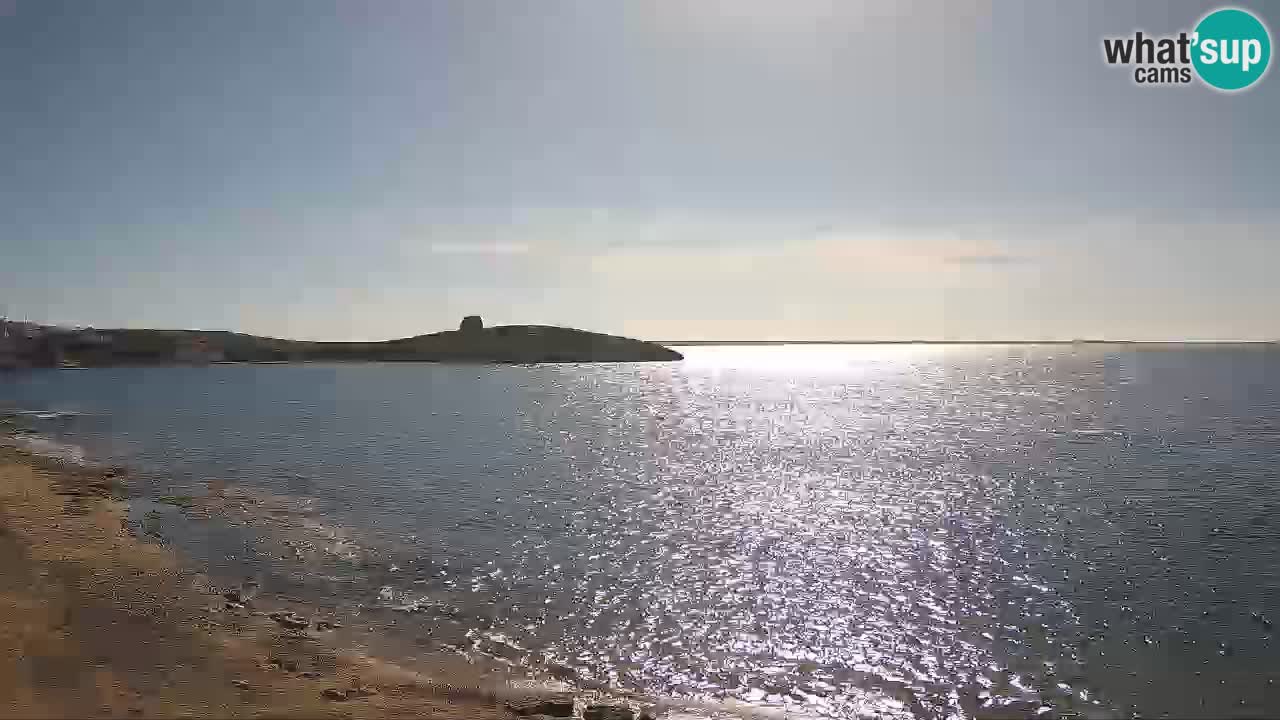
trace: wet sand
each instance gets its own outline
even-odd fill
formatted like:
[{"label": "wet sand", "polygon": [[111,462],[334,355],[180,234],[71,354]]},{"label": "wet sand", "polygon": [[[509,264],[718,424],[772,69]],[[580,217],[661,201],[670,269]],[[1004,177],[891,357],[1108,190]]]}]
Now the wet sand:
[{"label": "wet sand", "polygon": [[313,624],[305,629],[288,628],[268,615],[279,608],[231,605],[198,574],[181,569],[170,549],[135,539],[126,529],[124,504],[113,498],[123,479],[113,473],[66,466],[3,447],[0,451],[0,619],[0,717],[370,717],[501,718],[514,716],[504,707],[515,691],[473,685],[444,659],[420,672],[400,668],[330,646]]}]

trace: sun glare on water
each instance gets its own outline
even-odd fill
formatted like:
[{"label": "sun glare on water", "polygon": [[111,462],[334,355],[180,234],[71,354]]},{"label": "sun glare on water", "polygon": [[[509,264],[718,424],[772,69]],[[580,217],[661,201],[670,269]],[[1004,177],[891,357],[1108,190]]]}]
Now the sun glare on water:
[{"label": "sun glare on water", "polygon": [[793,374],[801,375],[836,372],[858,374],[889,370],[901,371],[917,363],[924,357],[937,354],[939,350],[926,345],[880,345],[868,344],[826,345],[785,344],[753,346],[687,346],[678,348],[685,356],[685,364],[694,368],[763,371],[770,374]]}]

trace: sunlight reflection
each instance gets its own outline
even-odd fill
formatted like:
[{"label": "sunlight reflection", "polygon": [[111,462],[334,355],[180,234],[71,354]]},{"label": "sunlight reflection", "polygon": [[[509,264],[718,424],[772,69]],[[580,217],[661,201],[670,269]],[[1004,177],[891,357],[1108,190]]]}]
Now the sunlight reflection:
[{"label": "sunlight reflection", "polygon": [[894,372],[904,372],[922,364],[937,362],[941,356],[964,353],[972,354],[980,350],[982,346],[959,345],[945,346],[922,344],[787,344],[783,345],[703,346],[681,346],[676,348],[685,356],[685,364],[696,369],[746,370],[804,374],[831,371],[846,373],[853,371],[873,372],[879,370]]}]

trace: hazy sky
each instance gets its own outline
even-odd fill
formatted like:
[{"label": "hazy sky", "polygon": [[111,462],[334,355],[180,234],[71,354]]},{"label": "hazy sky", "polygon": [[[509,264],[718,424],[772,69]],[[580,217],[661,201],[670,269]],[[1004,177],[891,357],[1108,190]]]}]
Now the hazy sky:
[{"label": "hazy sky", "polygon": [[[440,330],[475,312],[488,321],[561,324],[650,338],[1280,338],[1280,77],[1274,71],[1246,93],[1225,96],[1201,86],[1136,87],[1130,71],[1102,63],[1102,36],[1189,30],[1212,4],[882,2],[775,0],[303,2],[0,0],[0,300],[12,316],[69,324],[206,328],[308,338],[384,338]],[[1243,2],[1278,34],[1280,6]]]}]

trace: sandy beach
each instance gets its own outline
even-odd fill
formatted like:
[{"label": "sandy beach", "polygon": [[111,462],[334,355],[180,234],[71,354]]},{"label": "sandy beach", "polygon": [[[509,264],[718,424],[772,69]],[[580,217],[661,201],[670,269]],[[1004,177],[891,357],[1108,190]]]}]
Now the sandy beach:
[{"label": "sandy beach", "polygon": [[44,460],[13,449],[0,449],[0,618],[0,717],[369,717],[512,718],[503,693],[466,684],[460,676],[447,686],[421,674],[332,648],[314,627],[292,628],[268,607],[229,607],[225,597],[208,588],[201,575],[181,569],[172,553],[164,546],[138,541],[125,528],[123,503],[113,498],[123,479],[114,472],[85,470]]}]

